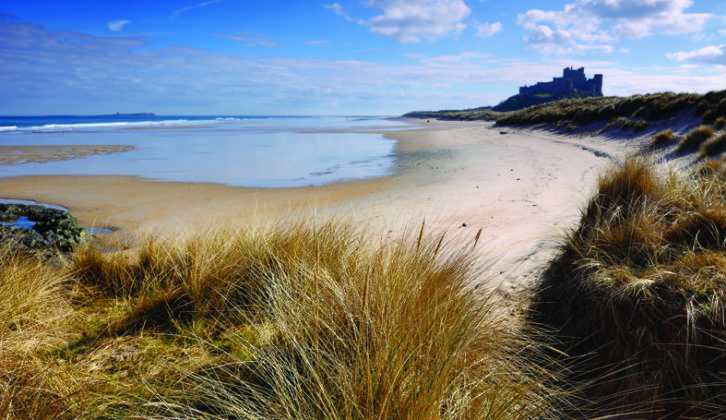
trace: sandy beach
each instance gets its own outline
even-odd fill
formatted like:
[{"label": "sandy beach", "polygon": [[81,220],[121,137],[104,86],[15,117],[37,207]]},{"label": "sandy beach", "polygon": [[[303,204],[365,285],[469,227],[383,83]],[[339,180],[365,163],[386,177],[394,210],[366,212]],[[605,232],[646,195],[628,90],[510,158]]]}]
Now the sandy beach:
[{"label": "sandy beach", "polygon": [[[597,173],[614,160],[624,156],[640,144],[595,137],[557,135],[542,131],[494,127],[493,123],[469,122],[414,121],[421,129],[381,132],[397,142],[396,151],[398,168],[394,176],[313,187],[278,189],[260,189],[233,187],[217,184],[156,182],[130,176],[37,176],[0,179],[0,197],[33,200],[67,207],[86,226],[113,228],[116,232],[105,241],[121,240],[128,246],[133,245],[133,238],[144,232],[168,233],[200,224],[211,223],[230,225],[261,222],[283,217],[332,217],[349,219],[383,235],[398,233],[405,229],[417,229],[425,218],[427,230],[457,241],[472,241],[480,228],[483,232],[477,250],[485,255],[498,279],[500,291],[506,295],[526,287],[553,251],[563,231],[574,224],[585,201],[592,192]],[[15,154],[32,153],[35,159],[45,159],[40,150],[26,148]]]}]

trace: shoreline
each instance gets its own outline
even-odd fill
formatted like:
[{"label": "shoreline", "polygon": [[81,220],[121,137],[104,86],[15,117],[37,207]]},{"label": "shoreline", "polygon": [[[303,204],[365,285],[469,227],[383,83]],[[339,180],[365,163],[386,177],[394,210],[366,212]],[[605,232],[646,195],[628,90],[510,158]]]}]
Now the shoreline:
[{"label": "shoreline", "polygon": [[86,226],[116,229],[103,242],[118,241],[130,248],[138,237],[148,233],[163,234],[192,230],[196,226],[242,226],[290,218],[333,218],[347,220],[385,238],[390,234],[417,230],[425,219],[427,232],[464,244],[472,242],[479,229],[483,232],[476,251],[491,262],[491,273],[506,280],[497,289],[506,296],[526,287],[552,254],[563,231],[577,221],[580,209],[593,188],[598,171],[610,164],[612,156],[625,156],[628,148],[621,142],[595,137],[570,137],[539,131],[508,128],[505,135],[493,123],[437,121],[426,123],[414,120],[420,127],[406,130],[368,130],[395,141],[396,171],[389,176],[307,187],[271,189],[238,187],[207,183],[159,182],[131,176],[31,176],[0,179],[0,197],[27,199],[65,206]]}]

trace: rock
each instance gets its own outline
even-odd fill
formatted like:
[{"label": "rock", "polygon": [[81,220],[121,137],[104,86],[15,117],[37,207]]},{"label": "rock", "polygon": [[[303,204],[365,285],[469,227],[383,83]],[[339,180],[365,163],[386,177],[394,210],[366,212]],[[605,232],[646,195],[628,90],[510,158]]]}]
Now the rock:
[{"label": "rock", "polygon": [[14,226],[0,225],[0,242],[8,244],[15,248],[27,250],[31,249],[36,250],[54,248],[64,252],[70,251],[76,246],[92,238],[87,230],[78,223],[77,219],[67,212],[38,205],[12,204],[0,204],[0,222],[11,223],[22,217],[36,223],[29,229],[20,229]]}]

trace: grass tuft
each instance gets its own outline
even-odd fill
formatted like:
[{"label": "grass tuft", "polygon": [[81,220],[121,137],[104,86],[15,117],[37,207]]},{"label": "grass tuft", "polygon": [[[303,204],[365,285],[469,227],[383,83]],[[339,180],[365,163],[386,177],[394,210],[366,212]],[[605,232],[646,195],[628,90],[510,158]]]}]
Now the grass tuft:
[{"label": "grass tuft", "polygon": [[709,162],[689,176],[660,175],[647,160],[636,158],[601,176],[598,192],[584,211],[579,227],[569,235],[558,256],[550,264],[533,297],[529,319],[532,324],[550,326],[556,333],[555,349],[588,361],[582,377],[596,381],[589,396],[603,399],[593,404],[602,410],[622,413],[626,407],[640,412],[637,418],[669,418],[710,416],[714,407],[726,407],[726,366],[722,340],[726,332],[724,294],[726,286],[726,201],[722,164]]},{"label": "grass tuft", "polygon": [[634,131],[642,131],[646,129],[650,126],[650,123],[648,121],[644,120],[638,120],[634,125]]},{"label": "grass tuft", "polygon": [[701,157],[712,157],[726,151],[726,132],[717,137],[712,138],[701,145]]},{"label": "grass tuft", "polygon": [[719,117],[726,117],[726,98],[723,98],[719,103],[717,107],[716,112]]},{"label": "grass tuft", "polygon": [[712,109],[707,109],[703,114],[701,119],[703,124],[708,125],[713,124],[715,121],[717,117],[717,113]]},{"label": "grass tuft", "polygon": [[659,133],[654,136],[651,142],[651,146],[653,147],[660,146],[671,141],[673,138],[673,133],[671,129],[667,129]]},{"label": "grass tuft", "polygon": [[682,152],[695,149],[699,147],[703,143],[714,135],[714,131],[712,127],[708,126],[701,126],[694,129],[685,135],[678,145],[677,152],[681,153]]},{"label": "grass tuft", "polygon": [[[175,417],[215,415],[224,418],[460,418],[526,418],[555,415],[550,410],[553,402],[539,370],[531,363],[512,356],[532,345],[522,334],[508,331],[495,311],[496,301],[473,292],[472,281],[476,276],[475,265],[468,252],[452,252],[441,246],[441,237],[429,240],[422,230],[414,237],[390,245],[376,246],[352,231],[317,231],[309,253],[292,254],[272,252],[277,264],[261,270],[268,280],[264,317],[272,322],[274,333],[269,344],[255,349],[253,360],[232,359],[228,365],[208,367],[192,372],[179,386],[184,395],[199,395],[196,399],[185,404],[165,404],[162,411]],[[334,253],[338,258],[322,258],[324,253]]]}]

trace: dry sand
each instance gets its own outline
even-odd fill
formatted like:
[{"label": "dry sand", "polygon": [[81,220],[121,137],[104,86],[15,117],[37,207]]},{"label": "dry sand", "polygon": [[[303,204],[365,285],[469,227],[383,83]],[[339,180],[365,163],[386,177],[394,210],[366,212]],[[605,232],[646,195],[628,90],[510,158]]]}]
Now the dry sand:
[{"label": "dry sand", "polygon": [[427,229],[472,245],[479,228],[483,231],[477,249],[490,263],[494,283],[502,294],[507,295],[531,285],[538,272],[552,256],[566,231],[577,223],[582,208],[595,189],[598,174],[609,165],[637,151],[648,138],[612,140],[599,136],[577,136],[554,134],[539,130],[504,128],[481,122],[433,122],[425,130],[393,132],[387,135],[399,140],[400,172],[393,178],[396,182],[393,188],[343,203],[336,210],[344,208],[358,220],[390,231],[417,228],[425,218]]},{"label": "dry sand", "polygon": [[129,235],[151,230],[161,234],[201,222],[232,224],[239,222],[256,222],[284,216],[351,218],[384,236],[418,228],[425,218],[427,230],[446,233],[448,239],[472,243],[478,230],[483,229],[477,250],[490,260],[499,291],[506,295],[526,287],[551,255],[564,231],[576,223],[580,210],[593,190],[598,172],[615,159],[621,158],[639,146],[639,142],[614,141],[599,137],[558,135],[539,131],[494,127],[492,123],[472,122],[435,122],[428,124],[417,121],[421,129],[382,132],[397,141],[398,171],[393,177],[340,183],[324,186],[289,189],[250,189],[213,184],[154,182],[127,176],[43,176],[0,179],[0,197],[32,200],[65,206],[85,225],[117,229],[111,238],[129,241]]}]

